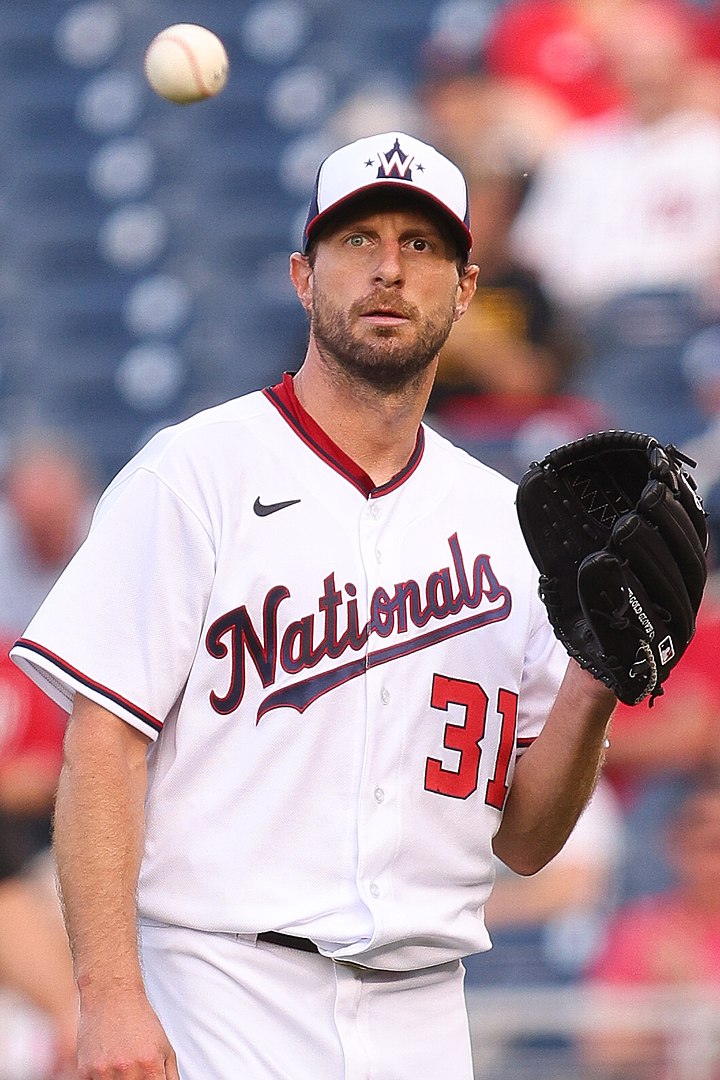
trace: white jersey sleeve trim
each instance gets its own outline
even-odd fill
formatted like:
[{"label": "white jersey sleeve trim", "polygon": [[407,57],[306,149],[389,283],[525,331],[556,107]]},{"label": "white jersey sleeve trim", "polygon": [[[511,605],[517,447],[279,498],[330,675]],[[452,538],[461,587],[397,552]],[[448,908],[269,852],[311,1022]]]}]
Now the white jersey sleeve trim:
[{"label": "white jersey sleeve trim", "polygon": [[10,653],[11,658],[22,671],[26,674],[65,711],[71,712],[76,692],[102,706],[154,740],[162,729],[162,722],[118,694],[91,679],[48,650],[29,639],[21,638],[15,644]]}]

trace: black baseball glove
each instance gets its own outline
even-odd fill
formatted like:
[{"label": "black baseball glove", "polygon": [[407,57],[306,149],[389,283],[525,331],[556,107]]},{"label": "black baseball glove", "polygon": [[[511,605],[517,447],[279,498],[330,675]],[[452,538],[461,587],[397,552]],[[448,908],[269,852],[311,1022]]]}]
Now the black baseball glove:
[{"label": "black baseball glove", "polygon": [[696,464],[671,445],[663,448],[656,439],[641,433],[606,430],[553,449],[541,462],[533,462],[519,484],[517,495],[518,517],[527,545],[540,573],[540,594],[557,637],[579,664],[612,689],[621,702],[634,706],[650,695],[650,703],[663,692],[662,685],[690,643],[707,576],[706,553],[708,538],[706,517],[693,480],[684,467]]}]

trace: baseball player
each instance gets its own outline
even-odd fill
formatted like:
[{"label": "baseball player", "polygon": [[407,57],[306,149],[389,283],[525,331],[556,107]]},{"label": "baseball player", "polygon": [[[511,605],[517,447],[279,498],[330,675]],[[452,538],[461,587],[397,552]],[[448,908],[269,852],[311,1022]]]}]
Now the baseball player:
[{"label": "baseball player", "polygon": [[301,250],[291,256],[290,275],[310,322],[304,363],[275,386],[223,404],[157,434],[112,482],[98,504],[89,537],[13,650],[13,659],[70,713],[57,806],[55,847],[80,999],[79,1069],[88,1080],[410,1080],[473,1076],[460,957],[490,947],[482,910],[492,884],[493,851],[521,874],[535,872],[559,851],[594,787],[615,695],[572,662],[556,641],[537,593],[536,573],[516,521],[514,486],[421,423],[441,347],[475,289],[464,177],[439,151],[402,132],[367,137],[335,151],[320,165]]}]

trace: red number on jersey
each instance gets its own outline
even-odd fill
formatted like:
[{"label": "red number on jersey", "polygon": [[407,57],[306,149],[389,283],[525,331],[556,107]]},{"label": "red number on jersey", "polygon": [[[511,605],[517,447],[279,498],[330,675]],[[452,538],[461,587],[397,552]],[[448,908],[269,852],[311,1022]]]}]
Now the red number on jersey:
[{"label": "red number on jersey", "polygon": [[[485,736],[489,700],[484,690],[476,683],[434,674],[430,706],[445,711],[452,704],[464,707],[463,723],[446,723],[443,746],[459,752],[458,770],[447,769],[437,758],[427,758],[424,784],[427,790],[451,797],[465,799],[477,789],[482,751],[481,744]],[[486,802],[497,809],[503,808],[508,789],[507,780],[516,736],[517,714],[517,694],[501,688],[498,693],[497,712],[501,716],[500,737],[493,774],[487,785]]]},{"label": "red number on jersey", "polygon": [[465,799],[477,789],[481,752],[480,743],[485,733],[488,698],[480,686],[474,683],[434,674],[430,704],[433,708],[446,711],[450,704],[465,706],[464,724],[460,725],[449,722],[445,725],[444,746],[460,752],[458,771],[446,769],[438,759],[428,758],[426,763],[425,786],[427,790],[458,798]]},{"label": "red number on jersey", "polygon": [[508,790],[508,774],[516,739],[518,694],[501,688],[498,693],[497,711],[502,718],[499,743],[494,773],[492,778],[488,781],[486,792],[486,803],[499,810],[503,809]]}]

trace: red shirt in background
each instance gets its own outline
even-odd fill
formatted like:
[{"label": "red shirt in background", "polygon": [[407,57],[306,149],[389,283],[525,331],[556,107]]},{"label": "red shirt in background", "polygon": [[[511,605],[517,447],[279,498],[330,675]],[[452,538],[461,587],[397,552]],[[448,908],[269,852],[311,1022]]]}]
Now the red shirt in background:
[{"label": "red shirt in background", "polygon": [[[585,20],[575,4],[559,0],[526,0],[508,6],[498,14],[485,44],[485,58],[488,70],[496,76],[529,81],[555,96],[577,118],[591,118],[622,106],[625,100],[624,92],[605,68],[602,42],[589,20]],[[679,0],[660,0],[660,6],[679,18],[691,30],[696,58],[715,60],[720,59],[720,2],[708,13]]]},{"label": "red shirt in background", "polygon": [[[611,726],[611,746],[605,771],[617,794],[624,799],[632,799],[634,783],[663,770],[691,772],[716,762],[720,765],[720,604],[705,598],[698,616],[696,633],[682,658],[665,683],[663,695],[657,698],[651,709],[646,702],[632,707],[620,704],[614,713]],[[653,755],[657,747],[662,747],[661,760],[630,763],[624,759],[623,747],[627,746],[631,752],[641,739],[650,747]],[[694,704],[700,698],[703,704],[702,716],[698,725],[698,712]]]},{"label": "red shirt in background", "polygon": [[720,984],[720,913],[700,919],[697,911],[690,908],[678,893],[644,899],[621,910],[608,932],[604,951],[593,965],[590,975],[593,981],[616,985],[673,985],[697,982]]},{"label": "red shirt in background", "polygon": [[510,5],[500,12],[486,42],[485,53],[488,70],[494,75],[531,81],[556,95],[577,118],[592,117],[620,106],[624,100],[621,91],[604,70],[601,49],[589,27],[583,23],[571,5],[550,0],[529,0],[529,2]]},{"label": "red shirt in background", "polygon": [[0,771],[11,766],[20,759],[31,756],[50,772],[59,773],[62,756],[62,743],[66,722],[66,714],[45,695],[9,658],[7,653],[12,643],[7,642],[0,646]]}]

